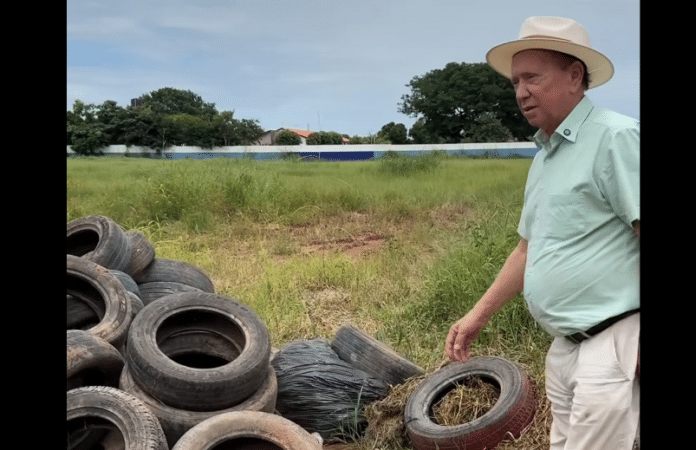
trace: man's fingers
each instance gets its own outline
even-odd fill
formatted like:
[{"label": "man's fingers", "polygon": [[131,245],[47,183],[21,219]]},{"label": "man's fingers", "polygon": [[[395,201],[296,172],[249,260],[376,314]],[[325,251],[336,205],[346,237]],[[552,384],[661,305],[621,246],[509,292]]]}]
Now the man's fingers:
[{"label": "man's fingers", "polygon": [[452,327],[447,338],[445,349],[447,355],[450,360],[464,362],[469,358],[469,344],[466,342],[467,334],[458,332],[457,327]]}]

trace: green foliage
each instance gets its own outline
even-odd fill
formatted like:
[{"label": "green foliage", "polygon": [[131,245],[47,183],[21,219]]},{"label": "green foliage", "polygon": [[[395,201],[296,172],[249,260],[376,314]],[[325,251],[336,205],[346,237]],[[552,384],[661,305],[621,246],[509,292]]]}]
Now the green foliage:
[{"label": "green foliage", "polygon": [[149,107],[158,115],[175,115],[182,114],[189,115],[214,117],[217,113],[214,103],[210,103],[204,102],[200,96],[188,90],[183,90],[169,87],[165,87],[155,91],[141,95],[142,106]]},{"label": "green foliage", "polygon": [[476,63],[472,64],[451,62],[441,69],[436,69],[421,76],[414,77],[407,86],[411,88],[411,93],[402,96],[398,111],[413,117],[420,117],[424,119],[422,125],[429,135],[443,139],[447,143],[460,143],[464,134],[476,127],[476,118],[487,112],[492,112],[499,118],[502,126],[509,130],[514,138],[525,140],[534,133],[534,129],[529,125],[520,113],[516,104],[514,92],[508,79],[497,73],[485,63]]},{"label": "green foliage", "polygon": [[109,138],[104,125],[99,123],[91,123],[78,126],[74,126],[70,128],[70,137],[73,151],[80,155],[95,155],[100,153],[99,150],[109,145]]},{"label": "green foliage", "polygon": [[302,141],[301,142],[301,137],[297,134],[291,131],[287,130],[282,130],[275,138],[275,145],[300,145]]},{"label": "green foliage", "polygon": [[379,160],[378,172],[382,173],[400,176],[409,176],[421,173],[427,173],[437,168],[440,163],[441,156],[435,151],[425,155],[413,156],[404,156],[392,151],[388,151]]},{"label": "green foliage", "polygon": [[484,112],[475,118],[475,124],[472,129],[464,133],[462,142],[470,142],[474,143],[489,142],[505,142],[510,140],[511,136],[510,132],[502,124],[500,120],[496,117],[495,113],[489,112]]},{"label": "green foliage", "polygon": [[306,143],[308,145],[341,145],[343,142],[343,136],[337,132],[331,131],[323,131],[319,132],[314,132],[307,138]]},{"label": "green foliage", "polygon": [[114,101],[108,100],[97,106],[76,100],[73,105],[73,110],[66,113],[67,131],[67,142],[76,153],[84,155],[94,154],[97,148],[112,145],[142,146],[160,150],[173,145],[198,146],[204,148],[231,145],[249,145],[255,141],[263,134],[263,130],[259,125],[257,120],[245,119],[234,119],[234,111],[223,111],[218,113],[213,103],[206,103],[197,95],[190,91],[168,88],[164,88],[141,96],[142,105],[137,107],[119,107]]},{"label": "green foliage", "polygon": [[390,122],[382,127],[378,133],[378,137],[380,137],[395,145],[404,144],[408,144],[408,133],[405,125],[401,123],[397,124]]},{"label": "green foliage", "polygon": [[[463,239],[449,251],[446,257],[433,267],[417,302],[413,302],[403,313],[402,320],[415,323],[418,331],[426,333],[446,334],[453,322],[467,313],[483,295],[494,280],[510,253],[518,243],[520,238],[516,230],[521,210],[522,189],[517,189],[513,192],[502,193],[483,203],[479,209],[481,215],[465,228]],[[484,348],[494,346],[501,340],[513,345],[527,345],[531,342],[538,343],[550,343],[550,338],[530,315],[522,296],[518,295],[491,319],[474,343],[475,348]]]}]

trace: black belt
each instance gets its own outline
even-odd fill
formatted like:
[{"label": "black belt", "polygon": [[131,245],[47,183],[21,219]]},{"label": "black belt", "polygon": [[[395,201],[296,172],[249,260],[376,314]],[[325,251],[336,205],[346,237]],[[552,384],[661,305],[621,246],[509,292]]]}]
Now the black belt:
[{"label": "black belt", "polygon": [[599,333],[620,320],[627,317],[640,311],[640,309],[638,308],[609,318],[592,327],[586,331],[582,332],[578,332],[564,337],[574,343],[578,344],[587,339]]}]

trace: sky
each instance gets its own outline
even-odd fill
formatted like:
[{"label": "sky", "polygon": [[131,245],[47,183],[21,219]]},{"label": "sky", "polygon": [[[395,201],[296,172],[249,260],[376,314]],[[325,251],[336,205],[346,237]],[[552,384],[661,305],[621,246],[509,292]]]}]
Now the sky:
[{"label": "sky", "polygon": [[594,104],[639,119],[640,98],[639,85],[639,0],[481,0],[216,0],[208,1],[186,0],[67,0],[67,40],[66,110],[71,110],[75,100],[98,105],[109,99],[126,108],[132,99],[165,87],[192,91],[221,111],[234,111],[234,118],[257,120],[262,129],[295,128],[362,136],[376,134],[387,122],[403,123],[409,129],[416,119],[397,111],[403,95],[410,94],[409,81],[452,62],[482,63],[489,48],[517,38],[522,22],[529,16],[557,16],[573,18],[589,31],[592,46],[609,57],[616,68],[611,81],[586,93]]}]

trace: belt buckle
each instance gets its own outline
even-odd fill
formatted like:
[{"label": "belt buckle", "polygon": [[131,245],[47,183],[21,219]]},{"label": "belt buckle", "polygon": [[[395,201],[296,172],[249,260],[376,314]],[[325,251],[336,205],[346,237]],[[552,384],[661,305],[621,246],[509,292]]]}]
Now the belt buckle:
[{"label": "belt buckle", "polygon": [[565,338],[572,342],[576,344],[579,344],[592,336],[587,333],[583,331],[575,333],[574,334],[565,336]]}]

